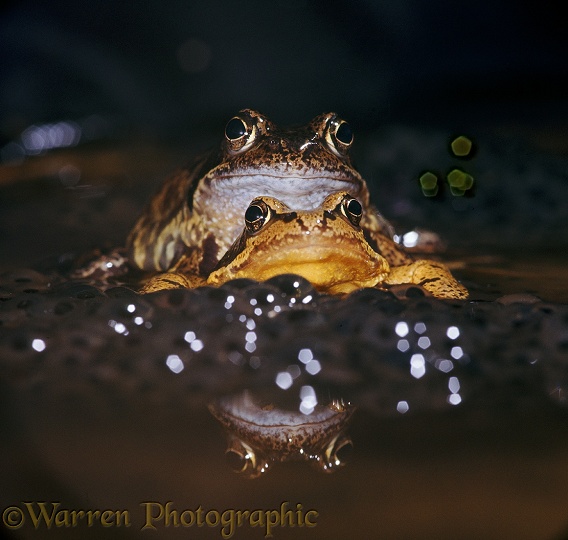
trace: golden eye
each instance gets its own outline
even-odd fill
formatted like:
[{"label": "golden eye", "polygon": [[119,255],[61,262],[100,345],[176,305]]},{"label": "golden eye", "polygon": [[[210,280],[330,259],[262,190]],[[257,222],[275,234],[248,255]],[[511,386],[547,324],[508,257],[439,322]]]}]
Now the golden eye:
[{"label": "golden eye", "polygon": [[362,218],[363,210],[361,203],[356,199],[350,196],[346,196],[341,203],[341,212],[354,226],[358,226]]},{"label": "golden eye", "polygon": [[354,140],[354,136],[351,126],[345,121],[333,115],[330,119],[326,130],[325,137],[328,146],[333,153],[339,156],[345,156],[352,145]]},{"label": "golden eye", "polygon": [[332,453],[332,458],[335,463],[335,466],[343,465],[350,460],[353,450],[353,443],[349,438],[339,441]]},{"label": "golden eye", "polygon": [[255,119],[248,116],[235,116],[225,125],[225,135],[226,141],[229,151],[234,154],[248,150],[256,140],[258,132]]},{"label": "golden eye", "polygon": [[238,117],[233,117],[227,124],[225,128],[225,135],[228,140],[234,142],[245,136],[247,133],[247,127],[246,123],[242,119]]},{"label": "golden eye", "polygon": [[343,466],[351,459],[353,448],[353,444],[350,438],[343,434],[339,434],[328,444],[323,455],[319,456],[316,462],[312,462],[315,467],[324,472],[329,473]]},{"label": "golden eye", "polygon": [[246,443],[235,438],[229,441],[229,445],[225,453],[225,457],[228,465],[235,473],[238,473],[245,478],[253,479],[259,476],[269,468],[269,462],[265,456],[259,455]]},{"label": "golden eye", "polygon": [[238,473],[242,473],[248,468],[252,466],[252,461],[248,453],[244,454],[234,449],[228,449],[225,454],[225,458],[229,466],[234,472]]},{"label": "golden eye", "polygon": [[340,121],[340,122],[335,131],[335,137],[339,143],[347,146],[351,145],[354,139],[353,131],[348,123],[344,121]]},{"label": "golden eye", "polygon": [[245,225],[249,233],[253,234],[259,231],[266,223],[270,217],[270,209],[266,203],[260,199],[256,199],[251,202],[245,213]]}]

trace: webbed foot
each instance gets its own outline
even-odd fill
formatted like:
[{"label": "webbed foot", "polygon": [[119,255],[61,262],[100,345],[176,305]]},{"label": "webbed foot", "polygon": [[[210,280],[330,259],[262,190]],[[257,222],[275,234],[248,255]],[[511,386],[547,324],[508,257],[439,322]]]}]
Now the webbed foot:
[{"label": "webbed foot", "polygon": [[178,273],[172,272],[165,272],[157,275],[148,280],[140,290],[140,294],[146,294],[163,290],[186,288],[195,288],[206,283],[203,278],[195,276],[191,277]]},{"label": "webbed foot", "polygon": [[468,290],[455,279],[445,265],[437,261],[425,260],[419,260],[412,263],[392,267],[389,275],[385,281],[385,284],[397,285],[400,284],[415,284],[420,286],[435,297],[449,299],[466,299],[468,296]]}]

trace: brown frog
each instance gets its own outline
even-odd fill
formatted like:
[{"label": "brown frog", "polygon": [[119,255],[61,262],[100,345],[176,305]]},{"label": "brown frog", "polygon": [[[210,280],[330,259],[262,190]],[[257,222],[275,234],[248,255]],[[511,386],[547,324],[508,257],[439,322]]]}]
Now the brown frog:
[{"label": "brown frog", "polygon": [[314,404],[306,414],[299,410],[293,411],[280,408],[272,404],[264,405],[247,391],[240,394],[219,399],[209,406],[210,411],[224,427],[227,433],[229,442],[226,452],[227,461],[233,470],[250,479],[257,477],[271,469],[274,463],[290,461],[307,461],[323,472],[332,472],[345,465],[353,445],[346,432],[355,407],[340,400],[333,400],[327,405]]},{"label": "brown frog", "polygon": [[[303,127],[281,129],[259,112],[245,108],[225,126],[225,136],[220,148],[215,152],[195,160],[193,164],[167,179],[138,220],[128,238],[127,243],[131,264],[146,271],[169,271],[173,269],[188,274],[207,277],[242,231],[242,218],[251,200],[258,195],[275,197],[292,210],[311,210],[319,207],[328,194],[344,190],[358,199],[366,211],[360,225],[370,234],[392,235],[391,227],[370,205],[366,183],[352,165],[349,154],[354,139],[350,126],[334,113],[322,114]],[[407,263],[409,258],[400,251],[392,251],[389,264]]]},{"label": "brown frog", "polygon": [[251,202],[244,216],[245,225],[241,234],[208,276],[203,278],[192,273],[169,272],[155,277],[146,284],[143,292],[179,287],[193,287],[204,284],[219,285],[236,278],[250,278],[263,281],[280,274],[297,274],[307,279],[320,291],[331,294],[344,294],[363,287],[380,287],[399,284],[417,284],[436,297],[462,299],[467,297],[467,290],[457,282],[443,264],[423,259],[393,266],[387,261],[397,259],[399,248],[392,240],[376,232],[373,238],[362,226],[365,212],[361,203],[346,191],[340,191],[327,196],[320,207],[312,210],[292,210],[282,202],[272,197],[258,197]]}]

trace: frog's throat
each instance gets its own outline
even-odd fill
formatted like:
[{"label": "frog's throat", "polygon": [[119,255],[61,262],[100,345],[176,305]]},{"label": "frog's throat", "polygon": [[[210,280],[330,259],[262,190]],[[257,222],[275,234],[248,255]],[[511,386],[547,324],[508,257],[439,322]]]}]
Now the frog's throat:
[{"label": "frog's throat", "polygon": [[339,401],[335,401],[326,406],[317,403],[311,414],[305,414],[298,410],[291,411],[272,406],[262,407],[251,399],[249,394],[246,390],[243,394],[221,398],[210,404],[208,409],[223,426],[231,437],[235,437],[255,450],[255,453],[270,456],[271,461],[284,461],[288,459],[312,459],[317,455],[323,455],[330,442],[346,429],[355,410],[353,405]]},{"label": "frog's throat", "polygon": [[274,407],[263,407],[257,403],[248,391],[244,392],[235,396],[228,396],[220,399],[209,405],[210,412],[219,420],[228,427],[240,425],[249,429],[254,429],[305,428],[310,426],[329,427],[335,426],[342,428],[352,415],[355,409],[353,405],[340,401],[334,401],[327,405],[316,405],[313,412],[308,415],[298,411],[290,411]]},{"label": "frog's throat", "polygon": [[[205,182],[206,187],[200,188],[209,192],[209,196],[216,197],[231,207],[238,207],[244,211],[252,199],[251,194],[258,196],[268,196],[276,198],[290,208],[297,210],[312,210],[318,208],[329,193],[340,191],[346,191],[355,197],[363,199],[363,203],[367,203],[368,194],[359,177],[322,171],[315,174],[296,175],[259,173],[255,172],[238,174],[225,174],[214,177]],[[227,193],[230,193],[230,200],[227,199]]]},{"label": "frog's throat", "polygon": [[321,242],[314,246],[306,245],[302,246],[294,245],[289,246],[281,245],[269,251],[260,250],[251,256],[245,257],[241,260],[237,257],[233,262],[211,273],[207,283],[219,285],[230,280],[244,277],[264,281],[280,274],[297,274],[308,280],[319,290],[336,294],[346,293],[357,288],[375,286],[386,278],[390,270],[387,261],[374,252],[360,249],[354,249],[334,243],[327,245]]}]

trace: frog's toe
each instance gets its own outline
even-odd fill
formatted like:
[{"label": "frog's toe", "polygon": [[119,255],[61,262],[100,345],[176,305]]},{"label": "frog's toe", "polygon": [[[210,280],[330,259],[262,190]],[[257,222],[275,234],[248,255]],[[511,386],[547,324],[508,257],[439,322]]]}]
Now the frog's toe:
[{"label": "frog's toe", "polygon": [[393,267],[386,281],[387,284],[402,284],[407,283],[419,285],[432,295],[439,298],[454,299],[466,299],[468,296],[468,290],[456,280],[449,271],[444,264],[435,261],[425,260],[419,260],[409,264]]},{"label": "frog's toe", "polygon": [[186,288],[194,288],[200,285],[202,280],[196,280],[179,273],[171,272],[158,274],[145,283],[145,285],[138,291],[142,294],[146,294],[163,290]]}]

